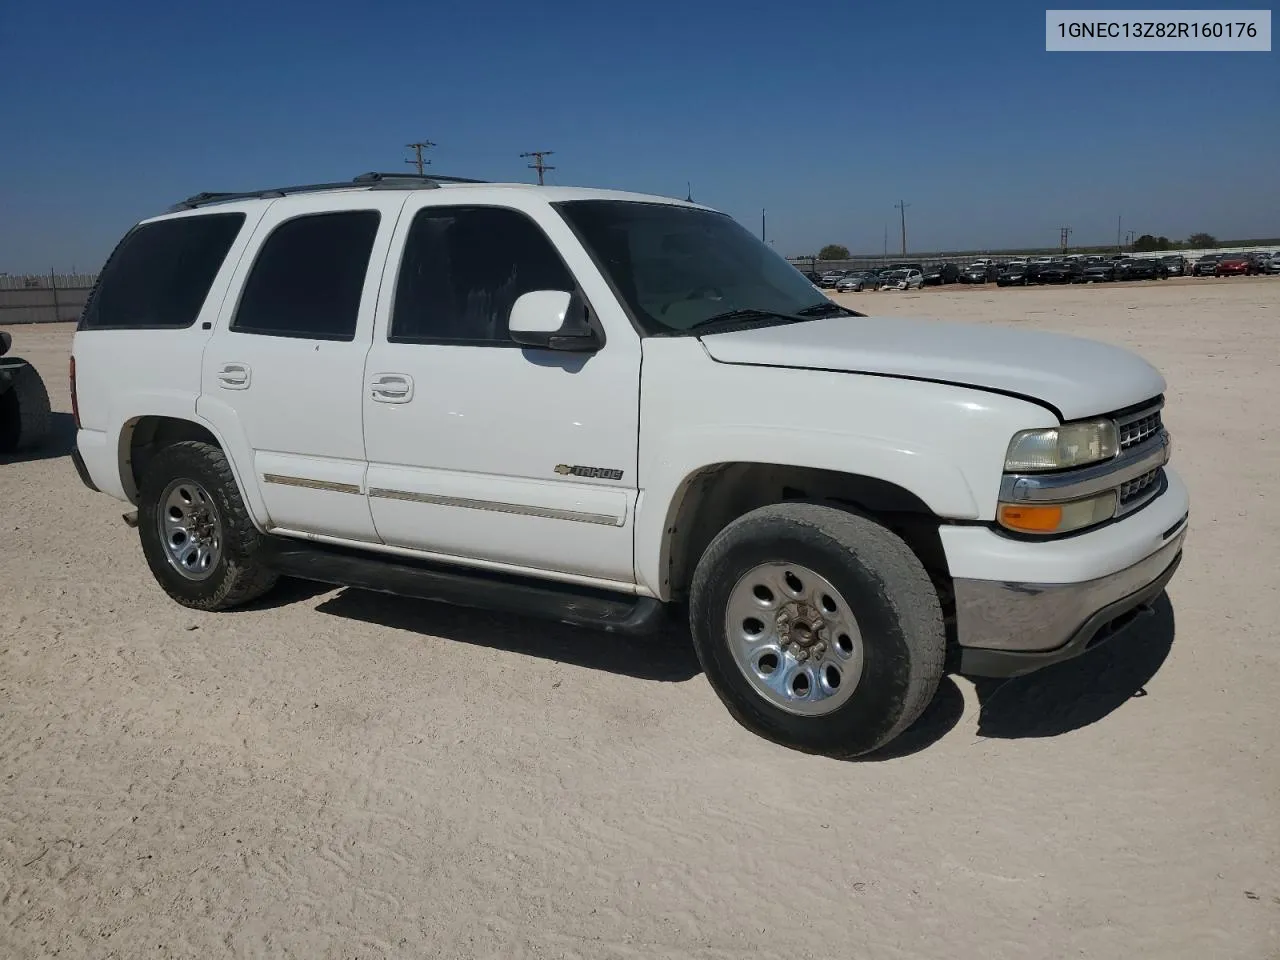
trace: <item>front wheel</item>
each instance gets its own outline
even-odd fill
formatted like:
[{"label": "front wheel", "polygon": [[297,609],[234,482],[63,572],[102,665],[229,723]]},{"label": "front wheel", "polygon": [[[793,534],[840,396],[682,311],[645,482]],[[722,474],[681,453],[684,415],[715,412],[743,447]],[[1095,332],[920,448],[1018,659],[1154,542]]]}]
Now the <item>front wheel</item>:
[{"label": "front wheel", "polygon": [[150,461],[139,488],[138,528],[144,555],[157,582],[172,599],[187,607],[204,610],[222,610],[245,604],[268,592],[278,577],[256,557],[262,539],[245,507],[227,459],[218,447],[204,442],[182,441],[163,449]]},{"label": "front wheel", "polygon": [[770,740],[802,751],[847,757],[866,753],[887,743],[913,723],[933,697],[943,671],[945,635],[939,598],[923,565],[904,541],[871,519],[819,504],[789,503],[760,508],[732,522],[709,544],[696,569],[690,591],[690,624],[699,661],[717,694],[740,724]]}]

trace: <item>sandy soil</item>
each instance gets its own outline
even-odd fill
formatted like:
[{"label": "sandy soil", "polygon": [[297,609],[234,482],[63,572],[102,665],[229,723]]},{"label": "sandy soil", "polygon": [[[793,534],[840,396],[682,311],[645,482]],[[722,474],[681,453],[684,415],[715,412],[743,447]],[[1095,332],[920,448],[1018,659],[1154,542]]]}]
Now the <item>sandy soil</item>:
[{"label": "sandy soil", "polygon": [[[1280,672],[1280,504],[1274,410],[1280,376],[1280,279],[1258,278],[1019,290],[964,288],[847,297],[868,311],[1023,324],[1088,335],[1139,349],[1169,376],[1167,419],[1194,499],[1187,558],[1158,614],[1086,659],[1003,685],[947,678],[924,720],[884,756],[850,764],[786,752],[734,724],[706,685],[685,642],[627,643],[589,632],[359,593],[292,586],[252,611],[201,616],[170,604],[153,584],[117,503],[81,487],[68,460],[69,415],[46,456],[0,466],[0,957],[128,957],[879,958],[1057,957],[1270,958],[1280,956],[1280,770],[1275,750]],[[18,347],[50,380],[57,411],[69,410],[65,374],[70,328],[14,328]]]}]

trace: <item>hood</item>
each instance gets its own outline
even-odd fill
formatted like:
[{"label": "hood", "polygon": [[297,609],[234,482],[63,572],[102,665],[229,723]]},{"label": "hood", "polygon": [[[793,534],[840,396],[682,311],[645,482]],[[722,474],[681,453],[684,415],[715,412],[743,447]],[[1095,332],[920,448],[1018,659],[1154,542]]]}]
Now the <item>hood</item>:
[{"label": "hood", "polygon": [[711,358],[722,363],[829,370],[902,377],[958,384],[1034,398],[1051,405],[1067,420],[1103,414],[1147,400],[1165,391],[1165,380],[1155,368],[1134,353],[1096,341],[1057,334],[998,326],[890,316],[882,317],[833,317],[808,322],[704,335],[701,339]]}]

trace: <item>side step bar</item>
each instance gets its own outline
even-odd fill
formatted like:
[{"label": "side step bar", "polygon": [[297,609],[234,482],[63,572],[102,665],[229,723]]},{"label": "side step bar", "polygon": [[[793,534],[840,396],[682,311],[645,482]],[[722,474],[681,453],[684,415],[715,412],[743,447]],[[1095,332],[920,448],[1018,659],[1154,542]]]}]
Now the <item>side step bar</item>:
[{"label": "side step bar", "polygon": [[280,574],[300,579],[458,605],[537,617],[627,635],[646,635],[657,631],[669,620],[666,606],[654,598],[629,596],[591,588],[526,579],[484,571],[455,568],[404,557],[397,557],[279,537],[267,537],[261,548],[261,560]]}]

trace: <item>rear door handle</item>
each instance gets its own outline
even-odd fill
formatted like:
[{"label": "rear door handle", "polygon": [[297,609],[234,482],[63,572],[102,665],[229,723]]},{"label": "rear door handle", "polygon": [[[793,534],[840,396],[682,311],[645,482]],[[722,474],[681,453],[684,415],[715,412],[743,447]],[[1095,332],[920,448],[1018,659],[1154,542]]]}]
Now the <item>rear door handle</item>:
[{"label": "rear door handle", "polygon": [[375,374],[370,383],[371,396],[376,402],[391,403],[408,403],[413,397],[413,379],[407,375],[391,373]]},{"label": "rear door handle", "polygon": [[222,388],[242,390],[249,387],[251,380],[251,369],[247,364],[237,363],[227,363],[222,366],[217,375]]}]

